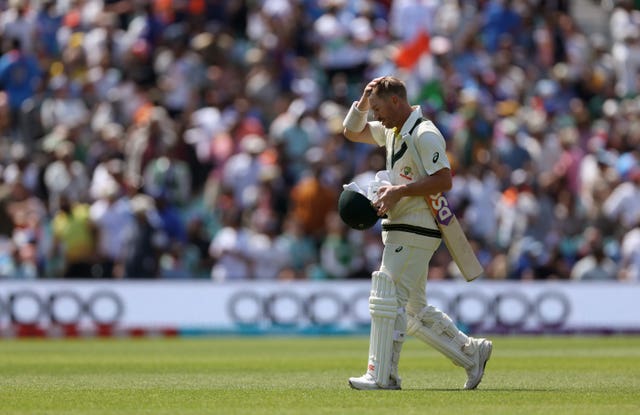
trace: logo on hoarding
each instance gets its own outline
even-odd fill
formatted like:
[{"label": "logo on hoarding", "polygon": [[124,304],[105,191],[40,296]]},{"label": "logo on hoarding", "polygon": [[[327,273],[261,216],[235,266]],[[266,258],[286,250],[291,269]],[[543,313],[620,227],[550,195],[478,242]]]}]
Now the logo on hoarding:
[{"label": "logo on hoarding", "polygon": [[[435,290],[428,293],[429,304],[434,305],[446,312],[457,322],[472,329],[484,329],[508,331],[526,330],[531,327],[546,330],[561,328],[566,322],[571,313],[571,304],[566,295],[558,291],[545,291],[536,295],[528,296],[518,291],[509,291],[488,295],[475,291],[466,291],[451,296]],[[228,313],[234,323],[242,325],[264,325],[289,326],[310,324],[315,325],[338,325],[345,322],[351,322],[360,325],[370,324],[370,317],[368,313],[369,291],[362,291],[349,296],[336,291],[326,291],[307,293],[288,291],[265,293],[252,290],[243,290],[232,296],[227,304]]]},{"label": "logo on hoarding", "polygon": [[82,323],[91,323],[95,325],[114,325],[119,322],[124,312],[124,303],[118,295],[111,291],[102,290],[96,291],[86,297],[70,290],[59,290],[44,294],[34,291],[25,289],[12,292],[5,296],[0,296],[0,320],[7,316],[10,323],[16,325],[32,325],[47,324],[76,326]]},{"label": "logo on hoarding", "polygon": [[270,324],[275,325],[296,325],[304,323],[322,326],[327,325],[334,325],[346,320],[362,325],[369,324],[368,305],[369,291],[361,291],[347,297],[337,292],[331,291],[322,291],[305,294],[301,294],[293,291],[284,291],[265,294],[250,290],[238,292],[229,299],[227,306],[228,313],[234,323],[244,325]]},{"label": "logo on hoarding", "polygon": [[493,329],[508,331],[522,329],[531,323],[540,328],[547,329],[560,328],[565,324],[571,312],[571,306],[569,300],[564,294],[554,291],[543,292],[531,298],[518,291],[509,291],[496,294],[492,296],[486,296],[479,292],[469,292],[456,295],[448,303],[450,315],[459,322],[471,328],[476,328],[493,324]]}]

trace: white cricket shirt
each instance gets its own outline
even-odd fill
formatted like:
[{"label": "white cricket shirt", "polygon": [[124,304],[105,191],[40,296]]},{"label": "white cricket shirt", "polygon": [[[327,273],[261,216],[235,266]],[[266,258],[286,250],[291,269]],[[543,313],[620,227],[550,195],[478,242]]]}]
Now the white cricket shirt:
[{"label": "white cricket shirt", "polygon": [[[428,174],[433,174],[443,168],[451,168],[446,152],[446,143],[441,133],[435,125],[430,120],[424,120],[416,126],[422,115],[420,107],[416,106],[400,130],[398,135],[394,129],[385,128],[379,121],[369,122],[370,130],[375,141],[381,146],[385,146],[387,154],[387,168],[393,185],[407,184],[416,181]],[[413,246],[435,250],[442,240],[432,237],[434,231],[438,231],[438,227],[423,197],[403,197],[392,210],[387,213],[387,218],[382,220],[383,230],[382,236],[384,244],[392,243]],[[418,155],[422,160],[421,164],[414,160],[406,138],[411,130]],[[389,224],[393,230],[385,230]]]}]

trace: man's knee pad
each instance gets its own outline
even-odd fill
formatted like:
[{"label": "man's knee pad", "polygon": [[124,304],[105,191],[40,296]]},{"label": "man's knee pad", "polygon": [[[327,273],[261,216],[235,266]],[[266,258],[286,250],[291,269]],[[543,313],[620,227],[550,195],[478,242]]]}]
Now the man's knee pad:
[{"label": "man's knee pad", "polygon": [[377,271],[372,273],[372,287],[369,299],[369,310],[372,318],[385,318],[395,320],[398,313],[398,303],[396,295],[395,283],[389,275],[381,271]]},{"label": "man's knee pad", "polygon": [[369,299],[369,307],[371,318],[383,318],[395,320],[393,336],[394,341],[404,342],[407,324],[407,317],[405,308],[400,306],[396,294],[395,283],[391,277],[386,272],[380,271],[372,272],[372,287]]}]

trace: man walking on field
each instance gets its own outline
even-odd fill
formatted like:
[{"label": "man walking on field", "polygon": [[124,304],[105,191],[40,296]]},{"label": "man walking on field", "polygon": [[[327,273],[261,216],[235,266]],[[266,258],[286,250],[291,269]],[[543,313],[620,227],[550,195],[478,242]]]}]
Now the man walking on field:
[{"label": "man walking on field", "polygon": [[[423,197],[449,191],[452,185],[450,164],[446,154],[445,141],[440,132],[431,121],[423,119],[420,108],[409,105],[405,84],[395,77],[387,76],[372,80],[367,84],[359,101],[353,103],[343,123],[345,137],[351,141],[385,146],[387,155],[387,169],[390,184],[379,188],[373,204],[379,216],[386,216],[382,223],[382,234],[384,249],[380,269],[372,273],[372,288],[369,303],[371,322],[369,357],[367,371],[363,376],[348,379],[351,387],[362,390],[401,389],[401,379],[398,373],[398,365],[405,334],[413,335],[433,347],[467,372],[466,389],[475,389],[482,379],[485,366],[492,352],[492,342],[486,339],[470,337],[460,331],[446,314],[426,302],[426,290],[427,268],[432,255],[441,243],[441,233]],[[367,122],[368,111],[373,110],[375,121]]]}]

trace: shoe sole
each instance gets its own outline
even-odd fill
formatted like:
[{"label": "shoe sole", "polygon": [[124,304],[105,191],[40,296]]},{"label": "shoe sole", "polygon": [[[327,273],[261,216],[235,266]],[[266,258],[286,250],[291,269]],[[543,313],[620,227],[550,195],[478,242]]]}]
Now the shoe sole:
[{"label": "shoe sole", "polygon": [[349,380],[349,385],[352,389],[359,390],[401,390],[401,387],[397,386],[391,386],[384,388],[381,387],[376,384],[374,385],[370,385],[373,387],[367,387],[361,388],[356,386],[350,381]]},{"label": "shoe sole", "polygon": [[488,352],[484,360],[481,372],[478,380],[476,384],[472,387],[465,387],[466,390],[471,390],[476,389],[481,382],[483,378],[486,365],[490,358],[492,353],[492,346],[493,346],[491,341],[487,341],[488,343],[488,348],[487,346]]}]

